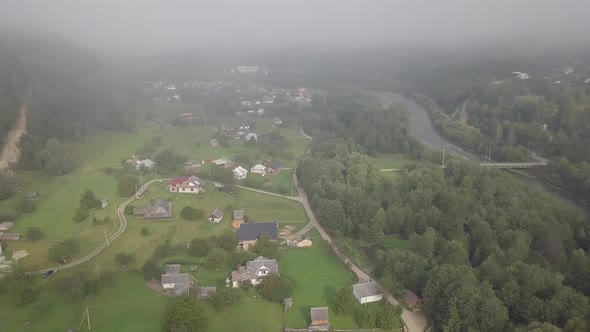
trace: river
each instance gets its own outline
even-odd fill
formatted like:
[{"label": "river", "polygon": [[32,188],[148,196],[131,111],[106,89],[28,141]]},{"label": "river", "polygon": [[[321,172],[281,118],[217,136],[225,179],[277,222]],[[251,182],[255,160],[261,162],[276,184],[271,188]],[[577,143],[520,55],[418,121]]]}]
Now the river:
[{"label": "river", "polygon": [[[405,104],[409,118],[408,124],[409,133],[423,144],[429,148],[437,150],[445,149],[449,152],[464,159],[479,163],[484,161],[484,158],[465,150],[442,137],[438,134],[431,123],[428,111],[416,103],[412,100],[398,94],[365,90],[368,93],[377,97],[387,104],[395,102],[400,102]],[[576,208],[581,217],[587,217],[589,214],[588,208],[580,203],[578,200],[548,185],[541,180],[517,173],[511,172],[510,174],[521,180],[531,188],[543,191],[550,194],[557,199]]]}]

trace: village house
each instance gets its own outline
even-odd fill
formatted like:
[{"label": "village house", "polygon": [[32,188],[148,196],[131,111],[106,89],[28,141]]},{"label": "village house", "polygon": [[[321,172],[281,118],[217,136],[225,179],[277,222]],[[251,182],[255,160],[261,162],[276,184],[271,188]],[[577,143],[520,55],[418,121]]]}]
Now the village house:
[{"label": "village house", "polygon": [[167,187],[170,192],[177,193],[186,193],[197,194],[203,191],[203,183],[201,179],[193,175],[194,176],[185,176],[174,179],[170,181]]},{"label": "village house", "polygon": [[5,231],[13,227],[16,224],[13,222],[3,222],[1,223],[0,224],[0,231]]},{"label": "village house", "polygon": [[244,168],[240,166],[238,166],[238,167],[232,170],[234,175],[234,178],[237,180],[242,180],[246,178],[247,176],[248,171]]},{"label": "village house", "polygon": [[248,142],[251,142],[253,138],[254,142],[257,142],[258,138],[258,137],[256,133],[249,133],[245,136],[245,140]]},{"label": "village house", "polygon": [[0,240],[12,241],[16,241],[19,240],[21,235],[17,233],[0,233]]},{"label": "village house", "polygon": [[383,300],[383,293],[380,286],[376,282],[372,281],[371,282],[359,283],[353,285],[353,294],[360,304],[364,304]]},{"label": "village house", "polygon": [[231,227],[234,229],[239,229],[241,225],[245,222],[245,214],[244,210],[235,210],[233,213],[233,219],[231,223]]},{"label": "village house", "polygon": [[250,169],[250,171],[252,174],[259,174],[262,176],[266,175],[266,168],[265,166],[261,164],[258,164],[254,166]]},{"label": "village house", "polygon": [[188,161],[185,163],[184,170],[189,173],[199,171],[197,170],[201,167],[201,163],[200,163],[196,161]]},{"label": "village house", "polygon": [[224,158],[217,159],[212,161],[213,165],[220,167],[228,167],[232,165],[234,163],[228,159],[224,157]]},{"label": "village house", "polygon": [[200,287],[195,287],[192,292],[197,298],[202,300],[207,299],[215,295],[216,291],[216,287],[211,287],[204,286]]},{"label": "village house", "polygon": [[328,307],[318,307],[314,308],[311,308],[310,311],[311,320],[309,328],[310,331],[329,331],[330,328],[329,325]]},{"label": "village house", "polygon": [[262,222],[258,223],[252,222],[244,223],[239,227],[237,232],[238,242],[239,247],[244,250],[248,250],[257,243],[258,239],[264,234],[267,234],[271,240],[277,240],[278,236],[277,230],[278,226],[276,222]]},{"label": "village house", "polygon": [[155,166],[155,162],[149,159],[143,159],[145,160],[138,161],[136,165],[136,169],[143,169],[150,170]]},{"label": "village house", "polygon": [[219,143],[216,139],[212,139],[210,142],[211,147],[213,148],[217,148],[219,147]]},{"label": "village house", "polygon": [[166,267],[166,273],[161,275],[161,285],[164,290],[171,290],[173,294],[177,296],[179,295],[188,294],[190,287],[190,277],[189,273],[180,273],[180,264],[167,264]]},{"label": "village house", "polygon": [[264,104],[273,104],[274,102],[273,98],[271,96],[265,95],[264,97],[263,95],[262,102]]},{"label": "village house", "polygon": [[231,287],[236,288],[245,283],[249,283],[252,285],[258,285],[262,280],[265,277],[270,273],[278,273],[278,262],[274,259],[270,259],[260,256],[252,261],[247,262],[245,266],[238,266],[237,270],[233,271],[230,276],[230,279],[226,280],[227,284],[231,282]]},{"label": "village house", "polygon": [[102,199],[100,200],[101,202],[101,208],[106,208],[108,205],[108,200],[106,199]]},{"label": "village house", "polygon": [[273,162],[267,169],[267,173],[270,175],[275,175],[279,173],[281,171],[282,167],[281,163],[279,162]]},{"label": "village house", "polygon": [[40,194],[37,192],[28,192],[25,194],[25,198],[29,200],[36,200],[40,198]]},{"label": "village house", "polygon": [[403,298],[404,303],[407,307],[413,311],[416,311],[420,309],[421,305],[421,300],[417,295],[416,293],[410,290],[407,290]]},{"label": "village house", "polygon": [[164,199],[160,199],[152,203],[150,203],[143,207],[138,207],[134,208],[133,213],[135,217],[142,218],[148,220],[168,220],[172,218],[172,203],[167,201]]},{"label": "village house", "polygon": [[256,112],[258,116],[263,116],[265,114],[265,110],[261,108],[262,109],[260,109]]},{"label": "village house", "polygon": [[277,117],[275,117],[272,122],[272,127],[278,127],[282,126],[283,123],[281,119]]},{"label": "village house", "polygon": [[219,223],[223,218],[223,212],[219,209],[215,209],[208,217],[208,221],[214,223]]}]

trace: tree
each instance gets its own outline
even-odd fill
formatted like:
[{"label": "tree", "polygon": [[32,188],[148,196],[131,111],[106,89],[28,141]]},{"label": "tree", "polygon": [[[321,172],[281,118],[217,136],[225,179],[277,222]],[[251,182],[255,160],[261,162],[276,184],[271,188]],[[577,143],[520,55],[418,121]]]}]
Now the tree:
[{"label": "tree", "polygon": [[37,298],[38,294],[37,288],[34,285],[31,275],[26,274],[23,270],[17,267],[14,272],[7,276],[7,277],[0,281],[0,285],[2,285],[2,289],[8,292],[13,299],[13,303],[20,305],[24,305],[33,302]]},{"label": "tree", "polygon": [[237,234],[231,230],[227,229],[228,230],[225,230],[219,235],[218,240],[219,247],[227,251],[234,251],[238,243],[237,238]]},{"label": "tree", "polygon": [[156,279],[160,277],[161,273],[160,269],[159,269],[157,260],[150,258],[144,264],[141,269],[141,272],[145,280],[149,280]]},{"label": "tree", "polygon": [[99,207],[101,203],[99,199],[97,199],[94,193],[94,192],[89,189],[87,189],[81,194],[80,205],[80,209],[90,210],[91,209]]},{"label": "tree", "polygon": [[36,209],[35,201],[24,198],[19,200],[18,200],[16,204],[15,205],[15,212],[18,214],[34,212]]},{"label": "tree", "polygon": [[191,241],[190,252],[191,255],[201,257],[207,256],[211,250],[211,245],[208,239],[204,238],[196,238]]},{"label": "tree", "polygon": [[212,306],[217,310],[221,309],[222,307],[231,305],[238,302],[246,296],[246,294],[244,290],[240,288],[226,287],[218,287],[216,292],[209,300]]},{"label": "tree", "polygon": [[164,326],[163,327],[163,332],[203,332],[207,331],[208,325],[207,315],[204,309],[193,297],[175,297],[166,310]]},{"label": "tree", "polygon": [[73,218],[74,222],[78,223],[83,221],[87,219],[88,218],[90,214],[89,210],[80,208],[79,208],[75,210],[75,214]]},{"label": "tree", "polygon": [[250,250],[259,256],[263,256],[269,258],[278,258],[278,249],[279,245],[277,241],[271,240],[269,234],[262,234],[259,238],[256,243]]},{"label": "tree", "polygon": [[27,230],[26,235],[25,235],[28,240],[33,241],[37,241],[43,238],[45,234],[45,233],[38,228],[36,227],[29,227]]},{"label": "tree", "polygon": [[118,180],[117,187],[117,192],[119,196],[124,197],[128,197],[134,194],[135,194],[137,187],[139,184],[139,180],[137,177],[131,176],[126,176]]},{"label": "tree", "polygon": [[258,291],[261,296],[265,299],[272,302],[280,302],[289,297],[294,289],[294,285],[291,279],[283,277],[276,273],[270,273],[264,278],[258,287]]},{"label": "tree", "polygon": [[135,260],[135,257],[131,254],[120,252],[122,253],[118,253],[115,257],[115,260],[116,262],[124,267],[125,267],[130,264]]},{"label": "tree", "polygon": [[149,233],[149,229],[146,227],[142,227],[141,231],[141,235],[146,236],[147,236],[151,233]]},{"label": "tree", "polygon": [[6,199],[7,198],[13,195],[16,191],[17,186],[14,178],[5,174],[1,173],[0,174],[0,200]]},{"label": "tree", "polygon": [[369,227],[371,235],[374,237],[377,236],[382,236],[384,235],[384,231],[386,220],[385,212],[383,208],[380,208],[376,213],[371,222]]},{"label": "tree", "polygon": [[133,214],[135,207],[134,205],[126,205],[124,209],[124,213],[127,215],[133,215]]},{"label": "tree", "polygon": [[393,330],[399,326],[400,313],[402,308],[399,306],[395,306],[386,302],[384,302],[383,306],[377,315],[376,324],[377,327],[382,329],[389,330]]},{"label": "tree", "polygon": [[358,324],[363,328],[374,328],[376,325],[377,314],[376,313],[372,308],[362,307],[363,308],[358,308],[355,312],[355,319]]},{"label": "tree", "polygon": [[218,269],[221,267],[223,267],[226,262],[227,258],[227,254],[224,250],[215,248],[214,249],[210,251],[207,255],[205,259],[205,265],[209,268],[214,269]]},{"label": "tree", "polygon": [[73,160],[68,149],[54,137],[46,141],[46,149],[40,152],[43,167],[49,174],[54,175],[61,175],[65,174],[69,172],[73,169],[74,165]]},{"label": "tree", "polygon": [[56,261],[69,259],[75,256],[79,252],[80,246],[79,242],[76,240],[71,238],[55,244],[50,248],[48,253],[49,257],[52,261]]},{"label": "tree", "polygon": [[337,313],[350,314],[352,313],[355,305],[355,299],[353,295],[351,287],[342,287],[337,290],[333,300],[334,302],[334,309]]},{"label": "tree", "polygon": [[196,209],[192,207],[188,206],[186,206],[182,208],[181,213],[182,218],[186,220],[196,220],[203,219],[205,215],[205,213],[203,209]]}]

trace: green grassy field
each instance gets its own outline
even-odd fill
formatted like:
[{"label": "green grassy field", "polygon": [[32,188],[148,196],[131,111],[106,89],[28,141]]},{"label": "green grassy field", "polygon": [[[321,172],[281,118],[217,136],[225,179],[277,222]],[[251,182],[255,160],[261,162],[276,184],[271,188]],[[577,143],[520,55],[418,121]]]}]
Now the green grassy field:
[{"label": "green grassy field", "polygon": [[163,314],[169,298],[157,294],[144,286],[142,278],[124,273],[119,273],[93,296],[81,301],[73,301],[65,298],[59,293],[48,288],[42,292],[40,298],[31,304],[13,309],[7,306],[4,302],[0,300],[0,317],[3,331],[65,331],[70,327],[77,330],[82,318],[83,313],[87,305],[90,313],[91,331],[161,331]]},{"label": "green grassy field", "polygon": [[249,191],[242,189],[236,198],[235,209],[244,209],[248,218],[254,221],[270,221],[295,222],[308,221],[307,214],[299,202]]},{"label": "green grassy field", "polygon": [[284,169],[278,174],[271,176],[270,175],[262,176],[258,174],[248,174],[248,179],[237,183],[244,186],[285,195],[298,196],[298,192],[294,185],[292,185],[292,181],[294,169]]},{"label": "green grassy field", "polygon": [[282,249],[279,261],[280,274],[293,277],[295,282],[295,289],[292,297],[294,302],[288,313],[287,322],[288,327],[305,327],[309,325],[309,308],[314,307],[329,306],[330,323],[337,328],[353,328],[358,327],[352,316],[338,315],[333,311],[332,298],[338,288],[352,285],[355,281],[354,276],[329,249],[326,243],[322,239],[314,229],[307,234],[315,240],[313,247],[305,248]]},{"label": "green grassy field", "polygon": [[416,162],[416,160],[409,157],[409,156],[401,154],[381,154],[376,157],[372,158],[377,164],[380,169],[403,169],[406,165],[411,164]]}]

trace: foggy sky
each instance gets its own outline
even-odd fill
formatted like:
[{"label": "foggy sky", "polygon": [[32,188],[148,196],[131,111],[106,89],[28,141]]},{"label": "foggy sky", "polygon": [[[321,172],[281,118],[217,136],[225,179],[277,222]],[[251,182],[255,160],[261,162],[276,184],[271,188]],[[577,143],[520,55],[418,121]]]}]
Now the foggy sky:
[{"label": "foggy sky", "polygon": [[535,39],[548,41],[587,40],[586,34],[590,31],[590,1],[584,0],[316,0],[221,0],[217,1],[183,0],[156,1],[151,0],[0,0],[0,22],[16,26],[54,32],[79,42],[83,45],[109,52],[122,52],[145,53],[205,48],[234,49],[256,49],[294,47],[363,47],[406,43],[467,43],[484,40],[518,40]]}]

